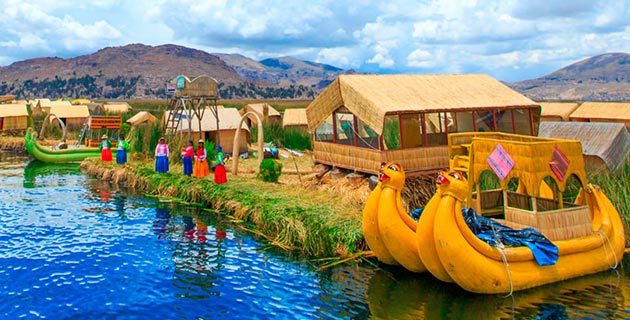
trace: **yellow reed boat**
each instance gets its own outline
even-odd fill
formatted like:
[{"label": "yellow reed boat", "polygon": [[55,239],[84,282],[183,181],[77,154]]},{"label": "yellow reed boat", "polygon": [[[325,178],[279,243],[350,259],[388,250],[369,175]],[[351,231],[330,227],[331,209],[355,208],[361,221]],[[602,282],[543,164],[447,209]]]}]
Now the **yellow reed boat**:
[{"label": "yellow reed boat", "polygon": [[[449,149],[450,169],[438,175],[438,191],[423,212],[416,229],[418,243],[415,247],[423,263],[430,272],[443,281],[454,282],[467,291],[486,294],[508,293],[594,273],[617,267],[623,256],[625,244],[623,224],[615,207],[598,187],[587,183],[580,141],[551,139],[491,132],[493,133],[465,133],[449,135]],[[461,207],[471,207],[479,214],[516,229],[534,228],[547,238],[557,249],[555,262],[544,265],[539,264],[533,252],[526,246],[504,247],[497,233],[492,245],[480,239],[467,224]]]}]

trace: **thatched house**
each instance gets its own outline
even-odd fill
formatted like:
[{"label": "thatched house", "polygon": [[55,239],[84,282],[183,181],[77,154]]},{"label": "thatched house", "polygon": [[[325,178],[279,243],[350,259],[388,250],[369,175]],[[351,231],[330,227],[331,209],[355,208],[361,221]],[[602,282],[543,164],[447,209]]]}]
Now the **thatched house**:
[{"label": "thatched house", "polygon": [[570,116],[570,121],[587,122],[617,122],[624,123],[628,128],[630,125],[630,103],[626,102],[583,102]]},{"label": "thatched house", "polygon": [[611,123],[599,122],[587,123],[565,122],[541,122],[539,129],[539,136],[543,137],[576,140],[581,141],[584,157],[586,170],[591,171],[597,171],[606,170],[610,172],[615,172],[626,160],[630,153],[630,135],[624,125],[620,123]]},{"label": "thatched house", "polygon": [[132,107],[126,102],[109,102],[107,103],[102,105],[104,112],[110,114],[115,114],[126,113],[132,111]]},{"label": "thatched house", "polygon": [[[282,117],[280,113],[270,105],[266,103],[258,103],[256,104],[247,104],[239,111],[240,115],[244,115],[248,112],[252,112],[257,114],[261,121],[265,124],[282,124]],[[256,123],[255,117],[251,115],[247,115],[247,123],[249,127]]]},{"label": "thatched house", "polygon": [[5,104],[0,104],[0,130],[4,131],[7,130],[20,130],[27,129],[28,125],[28,110],[26,104],[9,103]]},{"label": "thatched house", "polygon": [[579,104],[578,102],[540,102],[541,108],[541,114],[540,121],[570,121],[570,115],[578,108]]},{"label": "thatched house", "polygon": [[50,113],[51,108],[57,106],[72,106],[71,102],[70,101],[62,100],[51,101],[50,99],[44,99],[35,99],[35,106],[39,105],[40,108],[46,113]]},{"label": "thatched house", "polygon": [[285,110],[282,119],[282,124],[284,129],[288,129],[297,130],[301,131],[305,133],[308,132],[308,122],[306,116],[306,108],[290,108]]},{"label": "thatched house", "polygon": [[[217,120],[210,108],[204,110],[201,122],[201,130],[199,127],[199,122],[197,116],[192,116],[190,129],[191,127],[192,136],[195,142],[200,136],[205,140],[214,142],[219,141],[225,153],[232,152],[234,145],[234,140],[241,118],[241,116],[236,108],[222,108],[217,110],[219,121],[219,127],[217,131]],[[250,140],[250,131],[248,126],[243,121],[240,130],[239,154],[247,152],[247,147]],[[188,133],[188,119],[182,119],[179,123],[179,127],[178,131],[182,134]],[[168,119],[168,111],[166,111],[163,119]]]},{"label": "thatched house", "polygon": [[[67,128],[80,128],[84,126],[85,121],[90,115],[87,105],[73,105],[69,104],[67,105],[53,105],[50,109],[50,113],[53,114],[61,120],[63,121]],[[51,123],[54,121],[50,118]]]},{"label": "thatched house", "polygon": [[126,123],[130,125],[131,126],[136,126],[144,124],[152,124],[157,122],[158,120],[156,117],[149,112],[145,111],[141,111],[136,114],[127,120]]},{"label": "thatched house", "polygon": [[448,167],[447,146],[447,135],[454,132],[493,131],[531,135],[537,134],[540,111],[538,104],[487,75],[479,74],[464,75],[341,75],[326,88],[306,109],[309,131],[314,133],[313,156],[316,162],[336,167],[369,173],[377,173],[381,163],[394,161],[402,164],[408,175]]}]

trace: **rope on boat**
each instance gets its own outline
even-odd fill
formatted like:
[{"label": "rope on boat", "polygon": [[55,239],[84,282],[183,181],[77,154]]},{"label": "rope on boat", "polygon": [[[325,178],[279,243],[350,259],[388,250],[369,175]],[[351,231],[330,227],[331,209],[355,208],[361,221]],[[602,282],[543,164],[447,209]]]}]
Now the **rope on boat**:
[{"label": "rope on boat", "polygon": [[507,258],[504,251],[505,247],[498,236],[497,231],[492,226],[493,233],[495,237],[495,247],[498,248],[501,254],[503,262],[505,266],[510,286],[510,288],[509,293],[504,297],[508,297],[513,295],[513,284],[509,267],[509,262],[508,264]]},{"label": "rope on boat", "polygon": [[597,233],[600,237],[602,240],[602,242],[605,253],[607,259],[606,259],[608,262],[608,250],[606,244],[607,243],[611,250],[612,254],[614,258],[614,266],[609,263],[608,263],[610,268],[612,269],[616,269],[619,265],[619,261],[611,242],[609,238],[605,233],[601,231],[597,231]]}]

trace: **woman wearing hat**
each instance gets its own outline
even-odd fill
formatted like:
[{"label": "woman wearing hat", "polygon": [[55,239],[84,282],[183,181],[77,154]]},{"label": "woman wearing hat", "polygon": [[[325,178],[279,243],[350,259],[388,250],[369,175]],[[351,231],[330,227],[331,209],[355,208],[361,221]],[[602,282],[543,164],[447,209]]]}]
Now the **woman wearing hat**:
[{"label": "woman wearing hat", "polygon": [[195,159],[195,163],[193,173],[194,177],[203,178],[209,175],[209,169],[208,164],[206,158],[207,158],[207,154],[206,150],[204,146],[204,141],[200,139],[198,142],[196,153],[194,157]]},{"label": "woman wearing hat", "polygon": [[168,158],[169,154],[169,150],[164,137],[161,137],[155,150],[156,164],[155,168],[156,172],[168,172],[169,168]]},{"label": "woman wearing hat", "polygon": [[101,153],[101,157],[102,161],[107,162],[113,161],[112,160],[112,158],[111,143],[108,138],[107,135],[102,135],[101,140],[101,142],[99,146],[99,150]]},{"label": "woman wearing hat", "polygon": [[227,179],[225,165],[225,155],[222,150],[222,146],[218,146],[216,147],[216,151],[214,174],[214,182],[217,184],[222,184],[227,182]]}]

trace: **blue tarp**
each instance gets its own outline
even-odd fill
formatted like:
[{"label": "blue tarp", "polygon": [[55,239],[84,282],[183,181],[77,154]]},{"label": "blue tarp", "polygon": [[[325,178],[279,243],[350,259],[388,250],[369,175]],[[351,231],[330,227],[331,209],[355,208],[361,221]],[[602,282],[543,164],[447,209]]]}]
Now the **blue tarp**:
[{"label": "blue tarp", "polygon": [[503,225],[496,221],[489,218],[478,215],[472,208],[463,208],[462,213],[467,224],[472,231],[482,240],[493,246],[499,241],[505,246],[527,246],[532,252],[538,264],[542,266],[553,265],[557,262],[558,256],[558,247],[545,237],[537,230],[533,228],[527,228],[520,230],[515,230]]}]

